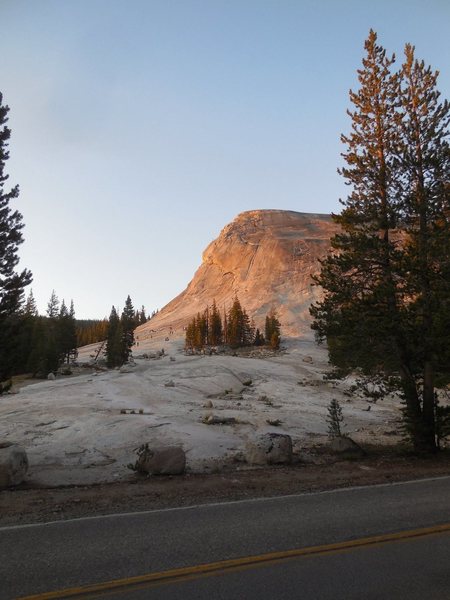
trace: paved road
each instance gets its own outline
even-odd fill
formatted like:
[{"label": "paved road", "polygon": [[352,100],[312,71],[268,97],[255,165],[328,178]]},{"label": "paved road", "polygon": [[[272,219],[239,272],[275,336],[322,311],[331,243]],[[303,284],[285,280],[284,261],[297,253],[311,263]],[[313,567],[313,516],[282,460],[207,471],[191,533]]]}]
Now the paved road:
[{"label": "paved road", "polygon": [[[122,599],[257,598],[347,599],[404,598],[450,598],[450,527],[438,529],[432,534],[400,540],[386,540],[381,543],[352,547],[351,540],[450,524],[450,477],[432,480],[278,498],[246,501],[126,515],[121,515],[0,529],[0,596],[1,600],[177,569],[184,568],[182,580],[158,583],[146,581],[144,589],[125,589],[100,596]],[[239,562],[227,570],[215,570],[207,575],[192,566],[227,560],[285,552],[293,549],[298,555],[293,558],[248,565]],[[320,546],[315,555],[301,549]],[[338,544],[330,553],[329,544]],[[89,593],[82,598],[95,597]]]}]

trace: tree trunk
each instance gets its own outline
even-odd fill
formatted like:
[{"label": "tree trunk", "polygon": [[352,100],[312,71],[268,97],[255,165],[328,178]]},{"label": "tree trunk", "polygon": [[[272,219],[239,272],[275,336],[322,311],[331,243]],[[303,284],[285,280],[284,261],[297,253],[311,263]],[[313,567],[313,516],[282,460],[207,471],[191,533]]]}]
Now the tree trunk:
[{"label": "tree trunk", "polygon": [[434,370],[431,362],[427,361],[424,366],[423,391],[422,418],[422,430],[424,450],[430,452],[436,452],[437,450],[435,430],[435,406],[434,383]]}]

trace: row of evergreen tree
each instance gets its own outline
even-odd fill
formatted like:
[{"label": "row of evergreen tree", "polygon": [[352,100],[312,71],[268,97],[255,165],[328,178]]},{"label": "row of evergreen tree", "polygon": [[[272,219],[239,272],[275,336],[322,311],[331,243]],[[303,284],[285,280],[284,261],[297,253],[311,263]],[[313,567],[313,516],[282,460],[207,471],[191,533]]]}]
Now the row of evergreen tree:
[{"label": "row of evergreen tree", "polygon": [[204,311],[193,318],[186,328],[185,348],[191,350],[197,350],[208,346],[227,345],[233,348],[255,345],[260,346],[267,344],[276,349],[280,344],[280,323],[273,309],[265,318],[265,336],[254,324],[236,296],[229,310],[224,309],[222,318],[215,300]]},{"label": "row of evergreen tree", "polygon": [[64,363],[69,364],[77,355],[77,345],[76,326],[74,306],[72,300],[68,309],[64,300],[60,303],[57,294],[53,291],[47,306],[46,316],[42,316],[38,314],[32,290],[30,292],[25,304],[10,317],[9,322],[14,332],[14,343],[9,346],[10,353],[6,357],[7,363],[2,365],[3,377],[24,373],[30,373],[34,376],[46,376],[49,372],[57,370]]},{"label": "row of evergreen tree", "polygon": [[77,358],[77,347],[107,340],[107,364],[111,367],[121,365],[128,360],[134,340],[134,328],[147,321],[144,307],[139,311],[134,310],[129,295],[122,315],[119,319],[116,309],[112,309],[110,319],[96,320],[76,320],[73,300],[68,308],[64,299],[60,302],[54,290],[47,304],[46,315],[39,315],[32,289],[29,294],[22,308],[18,310],[11,321],[11,330],[14,336],[14,345],[10,347],[11,352],[5,359],[3,366],[6,377],[29,372],[34,377],[45,377],[51,372],[55,372],[65,364],[69,367],[71,362]]},{"label": "row of evergreen tree", "polygon": [[[134,330],[140,323],[133,306],[130,296],[128,294],[125,305],[120,317],[115,307],[113,306],[109,317],[106,342],[106,361],[109,368],[120,366],[127,362],[130,358],[132,346],[134,345]],[[142,308],[142,313],[145,323],[145,312]]]}]

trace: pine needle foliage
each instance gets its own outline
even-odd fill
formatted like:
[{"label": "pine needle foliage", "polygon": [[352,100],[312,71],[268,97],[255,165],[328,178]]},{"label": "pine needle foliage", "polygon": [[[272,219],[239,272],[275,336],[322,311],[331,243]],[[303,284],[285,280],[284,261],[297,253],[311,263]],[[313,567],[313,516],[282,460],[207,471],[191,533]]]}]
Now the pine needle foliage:
[{"label": "pine needle foliage", "polygon": [[328,434],[330,438],[338,437],[342,437],[341,427],[341,423],[343,423],[344,418],[342,413],[342,409],[339,403],[336,399],[332,399],[327,409],[327,414],[326,421],[328,425]]},{"label": "pine needle foliage", "polygon": [[272,348],[279,349],[281,325],[276,315],[275,310],[271,310],[266,319],[266,332],[270,332],[271,337],[266,340],[249,316],[236,295],[231,306],[227,311],[224,306],[223,319],[214,299],[211,305],[206,307],[203,313],[198,313],[189,323],[186,328],[185,343],[185,348],[189,350],[200,350],[208,346],[227,345],[234,349],[251,345],[262,346],[268,341]]},{"label": "pine needle foliage", "polygon": [[[18,248],[23,242],[22,230],[24,226],[21,213],[11,207],[11,202],[17,199],[19,195],[18,185],[8,189],[7,185],[8,175],[5,169],[9,156],[8,145],[11,133],[7,126],[9,107],[3,103],[3,97],[0,92],[0,382],[5,380],[15,371],[14,358],[17,348],[17,336],[20,331],[21,325],[20,309],[24,299],[24,288],[32,282],[32,275],[30,271],[25,269],[20,272],[15,271],[19,261]],[[2,386],[0,393],[6,387]]]},{"label": "pine needle foliage", "polygon": [[382,377],[401,394],[405,403],[405,423],[416,451],[432,451],[436,449],[435,405],[434,400],[436,376],[447,378],[450,373],[449,363],[441,359],[450,356],[450,200],[449,106],[447,101],[440,102],[436,84],[438,74],[415,59],[413,46],[406,45],[404,63],[398,71],[394,71],[394,61],[378,43],[375,32],[370,31],[365,47],[363,66],[358,72],[359,90],[349,92],[353,110],[348,111],[351,121],[351,133],[342,136],[344,166],[340,171],[350,189],[341,213],[332,217],[342,230],[332,240],[332,251],[321,263],[321,274],[313,279],[324,289],[324,299],[312,306],[313,325],[318,341],[328,341],[330,361],[342,376],[356,368],[364,375]]}]

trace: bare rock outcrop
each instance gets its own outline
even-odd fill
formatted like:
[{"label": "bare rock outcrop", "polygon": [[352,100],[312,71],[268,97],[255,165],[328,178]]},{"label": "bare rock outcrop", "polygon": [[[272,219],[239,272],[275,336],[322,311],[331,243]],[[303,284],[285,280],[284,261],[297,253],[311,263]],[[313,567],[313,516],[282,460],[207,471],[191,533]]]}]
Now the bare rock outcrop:
[{"label": "bare rock outcrop", "polygon": [[151,331],[168,329],[180,331],[197,312],[202,310],[214,299],[220,308],[229,307],[236,293],[258,328],[263,326],[266,315],[273,306],[277,310],[284,334],[297,334],[301,331],[309,330],[309,306],[320,294],[320,290],[312,284],[311,276],[319,271],[318,260],[326,254],[330,247],[330,238],[336,231],[336,226],[329,215],[300,213],[292,211],[274,210],[255,210],[242,213],[223,229],[218,237],[208,245],[203,254],[202,263],[185,290],[168,304],[149,322],[139,327],[137,332],[140,339],[145,339]]}]

